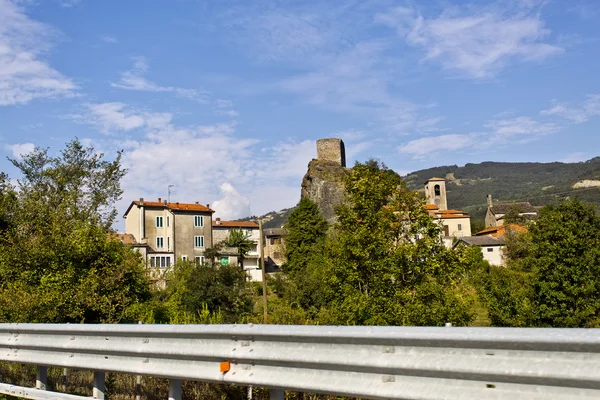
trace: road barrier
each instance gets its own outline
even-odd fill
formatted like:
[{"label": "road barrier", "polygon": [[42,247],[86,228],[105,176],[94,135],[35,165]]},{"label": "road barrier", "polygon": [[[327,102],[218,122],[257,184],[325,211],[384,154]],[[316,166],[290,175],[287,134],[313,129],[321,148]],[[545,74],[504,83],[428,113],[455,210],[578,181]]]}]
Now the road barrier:
[{"label": "road barrier", "polygon": [[104,399],[104,373],[109,372],[168,378],[170,382],[169,399],[181,399],[181,380],[190,380],[270,388],[271,399],[283,399],[283,390],[289,390],[374,399],[547,399],[600,398],[600,329],[538,329],[504,328],[288,326],[268,325],[101,325],[46,324],[0,324],[0,361],[37,365],[37,389],[0,384],[0,393],[39,400],[79,400],[83,397],[45,390],[48,366],[94,370],[94,398]]}]

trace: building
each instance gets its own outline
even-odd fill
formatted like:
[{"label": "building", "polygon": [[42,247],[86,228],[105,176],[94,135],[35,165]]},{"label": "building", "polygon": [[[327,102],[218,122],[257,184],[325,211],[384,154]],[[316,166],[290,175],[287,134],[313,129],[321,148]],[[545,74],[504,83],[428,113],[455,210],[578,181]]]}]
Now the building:
[{"label": "building", "polygon": [[204,205],[197,203],[170,203],[159,198],[157,202],[149,202],[140,197],[139,201],[133,201],[124,214],[125,221],[125,234],[133,237],[136,242],[134,246],[143,256],[148,266],[158,268],[166,268],[179,259],[200,262],[204,262],[204,250],[213,245],[212,230],[212,216],[214,212],[209,205]]},{"label": "building", "polygon": [[505,265],[503,256],[504,244],[501,238],[483,235],[483,236],[460,237],[454,245],[454,248],[461,245],[474,246],[480,247],[484,259],[488,261],[490,265],[501,266]]},{"label": "building", "polygon": [[446,247],[450,248],[455,238],[471,236],[471,227],[469,214],[465,212],[457,210],[448,210],[445,179],[441,178],[430,178],[425,183],[426,208],[430,216],[441,224],[443,231],[443,240]]},{"label": "building", "polygon": [[486,228],[500,226],[504,224],[504,216],[512,210],[516,210],[518,212],[518,216],[526,220],[532,220],[538,218],[538,208],[533,206],[528,202],[504,203],[499,203],[493,204],[492,196],[488,194],[487,198],[488,206],[485,218],[485,224]]},{"label": "building", "polygon": [[[260,251],[260,233],[258,224],[251,221],[224,221],[217,217],[212,223],[213,242],[216,245],[226,240],[232,229],[238,229],[245,233],[249,240],[253,242],[253,247],[248,253],[243,261],[244,269],[250,276],[251,280],[256,281],[262,280],[262,274],[259,263]],[[238,262],[237,257],[237,248],[233,255],[231,251],[225,252],[223,248],[221,263],[225,263],[230,264]],[[227,261],[224,260],[226,256]]]},{"label": "building", "polygon": [[265,245],[264,251],[265,269],[267,273],[280,271],[280,267],[285,263],[285,232],[283,228],[270,228],[268,229],[264,229]]},{"label": "building", "polygon": [[517,224],[509,224],[487,228],[483,230],[476,233],[475,236],[489,236],[497,238],[502,238],[506,234],[508,230],[512,230],[516,232],[522,233],[527,232],[527,228]]}]

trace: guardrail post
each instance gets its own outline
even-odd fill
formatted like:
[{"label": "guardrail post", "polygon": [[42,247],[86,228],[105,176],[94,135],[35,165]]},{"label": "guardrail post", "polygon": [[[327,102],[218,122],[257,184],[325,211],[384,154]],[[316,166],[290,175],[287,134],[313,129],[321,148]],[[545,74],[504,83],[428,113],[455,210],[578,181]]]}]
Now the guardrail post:
[{"label": "guardrail post", "polygon": [[105,396],[105,372],[103,371],[94,371],[93,396],[93,398],[101,400],[104,400]]},{"label": "guardrail post", "polygon": [[285,400],[285,394],[284,390],[278,389],[270,389],[270,400]]},{"label": "guardrail post", "polygon": [[42,390],[46,390],[47,380],[47,373],[48,367],[46,366],[38,366],[37,368],[36,383],[36,389]]},{"label": "guardrail post", "polygon": [[62,389],[63,392],[67,392],[67,376],[68,370],[67,368],[63,368],[61,379]]},{"label": "guardrail post", "polygon": [[169,400],[181,400],[182,394],[182,384],[181,380],[174,379],[170,379],[169,382]]}]

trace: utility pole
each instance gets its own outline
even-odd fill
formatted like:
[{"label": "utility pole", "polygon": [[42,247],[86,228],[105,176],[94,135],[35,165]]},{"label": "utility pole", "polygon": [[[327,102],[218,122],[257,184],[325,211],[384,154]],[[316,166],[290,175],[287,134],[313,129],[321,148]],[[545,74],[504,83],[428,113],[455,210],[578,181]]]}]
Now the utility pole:
[{"label": "utility pole", "polygon": [[259,218],[259,223],[260,245],[260,260],[262,271],[262,286],[263,298],[264,316],[263,323],[267,323],[268,317],[267,291],[266,280],[266,271],[264,259],[264,251],[263,240],[264,242],[263,229],[262,218]]}]

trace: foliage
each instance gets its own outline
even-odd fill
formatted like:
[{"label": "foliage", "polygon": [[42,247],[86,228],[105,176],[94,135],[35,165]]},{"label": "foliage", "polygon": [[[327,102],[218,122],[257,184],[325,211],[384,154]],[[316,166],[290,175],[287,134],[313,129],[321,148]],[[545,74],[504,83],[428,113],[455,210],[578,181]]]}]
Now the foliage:
[{"label": "foliage", "polygon": [[249,238],[250,235],[245,233],[240,229],[232,228],[227,238],[223,241],[223,245],[229,247],[236,247],[238,252],[238,261],[243,271],[243,264],[244,260],[249,252],[254,248],[254,244]]},{"label": "foliage", "polygon": [[235,266],[223,266],[213,267],[206,264],[202,265],[184,261],[178,261],[168,277],[166,290],[161,295],[166,309],[164,319],[171,323],[181,323],[191,319],[217,320],[227,323],[241,322],[252,310],[251,291],[246,282],[246,273]]},{"label": "foliage", "polygon": [[338,221],[327,241],[325,263],[331,266],[331,270],[322,278],[327,280],[333,294],[330,317],[338,324],[381,325],[442,325],[447,322],[463,325],[469,323],[473,317],[470,307],[471,299],[464,295],[461,286],[469,266],[462,258],[461,253],[448,250],[440,242],[440,226],[432,220],[416,192],[408,190],[398,175],[375,161],[369,161],[364,164],[357,163],[352,169],[345,184],[347,202],[338,208]]},{"label": "foliage", "polygon": [[323,252],[325,235],[327,230],[327,221],[322,217],[316,204],[307,197],[303,197],[290,215],[286,227],[286,263],[283,267],[284,271],[289,274],[302,274],[306,270],[308,263],[316,257],[323,257]]},{"label": "foliage", "polygon": [[18,182],[18,190],[11,190],[3,176],[1,210],[5,226],[0,242],[0,320],[15,322],[120,322],[135,320],[132,309],[149,297],[149,291],[140,256],[124,245],[110,232],[109,227],[117,213],[112,203],[120,197],[121,191],[119,182],[124,173],[120,165],[120,156],[113,162],[103,161],[103,154],[96,154],[92,148],[84,148],[78,140],[69,142],[59,157],[49,157],[47,150],[36,149],[21,160],[11,160],[24,176]]}]

